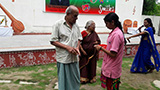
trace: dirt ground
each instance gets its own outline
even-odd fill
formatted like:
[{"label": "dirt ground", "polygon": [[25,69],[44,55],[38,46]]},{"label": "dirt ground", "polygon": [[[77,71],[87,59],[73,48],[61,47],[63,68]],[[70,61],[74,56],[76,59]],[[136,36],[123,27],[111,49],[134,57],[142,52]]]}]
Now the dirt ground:
[{"label": "dirt ground", "polygon": [[[155,89],[157,88],[153,87],[151,83],[155,80],[158,80],[156,79],[160,80],[160,72],[158,72],[155,70],[154,69],[153,73],[143,74],[134,73],[130,73],[130,70],[128,69],[124,70],[123,69],[121,79],[120,90],[123,90],[123,88],[121,89],[122,84],[126,83],[130,86],[127,87],[134,87],[134,89],[131,89],[132,90],[160,90],[160,89]],[[86,85],[82,85],[81,88],[85,88],[87,90],[104,90],[100,85],[92,86]],[[97,80],[98,79],[101,77],[97,76]],[[124,89],[126,90],[130,90],[130,89]]]},{"label": "dirt ground", "polygon": [[[143,74],[138,74],[130,73],[129,69],[125,68],[124,68],[122,72],[121,80],[121,84],[120,87],[124,87],[125,84],[129,85],[128,87],[133,87],[135,88],[131,90],[157,90],[151,83],[155,80],[160,80],[160,72],[156,72],[156,70],[153,71],[153,73]],[[0,78],[6,79],[7,80],[9,79],[15,81],[19,79],[24,80],[22,79],[29,80],[33,78],[28,75],[31,73],[33,73],[33,71],[20,72],[16,72],[16,71],[12,73],[6,75],[0,74]],[[105,90],[99,85],[101,84],[94,85],[96,86],[86,84],[85,85],[81,85],[80,89],[85,90],[83,89],[88,90]],[[11,83],[9,84],[0,84],[0,90],[8,90],[8,89],[1,89],[1,87],[9,87],[9,89],[10,90],[18,90],[18,88],[22,85],[18,84]],[[53,78],[50,82],[50,83],[46,88],[45,90],[54,90],[53,87],[58,80],[57,78]],[[101,69],[102,68],[97,67],[97,73],[100,73]],[[38,72],[42,72],[43,70],[40,69]],[[99,77],[101,76],[97,76],[97,79],[101,78]],[[123,90],[125,89],[121,89],[119,90]],[[126,88],[125,90],[127,90]],[[128,86],[125,86],[126,87]]]},{"label": "dirt ground", "polygon": [[[0,78],[4,80],[12,80],[12,82],[19,80],[29,80],[34,79],[29,75],[35,71],[28,71],[22,72],[24,71],[21,72],[17,71],[19,72],[14,71],[16,72],[13,72],[9,74],[5,74],[5,75],[0,73]],[[19,90],[19,88],[21,85],[22,84],[8,83],[10,84],[4,83],[6,84],[0,84],[0,90],[8,90],[9,87],[9,90]],[[82,89],[89,90],[102,90],[101,86],[100,85],[92,86],[91,86],[87,84],[83,84],[85,85],[81,85],[80,89],[84,90]],[[50,82],[50,83],[48,86],[47,85],[45,90],[55,90],[53,88],[55,84],[58,80],[57,78],[53,78]],[[97,73],[100,73],[100,69],[101,68],[97,67]],[[43,70],[39,69],[38,72],[43,72]],[[97,76],[97,79],[101,78],[99,77],[101,76]],[[6,87],[8,88],[3,88]]]}]

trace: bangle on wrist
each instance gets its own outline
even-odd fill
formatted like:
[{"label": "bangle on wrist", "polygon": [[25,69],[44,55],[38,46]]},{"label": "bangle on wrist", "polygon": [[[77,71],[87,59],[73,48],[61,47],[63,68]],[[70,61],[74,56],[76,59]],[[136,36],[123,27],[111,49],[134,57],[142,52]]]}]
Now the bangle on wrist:
[{"label": "bangle on wrist", "polygon": [[102,45],[100,48],[101,51],[102,47]]}]

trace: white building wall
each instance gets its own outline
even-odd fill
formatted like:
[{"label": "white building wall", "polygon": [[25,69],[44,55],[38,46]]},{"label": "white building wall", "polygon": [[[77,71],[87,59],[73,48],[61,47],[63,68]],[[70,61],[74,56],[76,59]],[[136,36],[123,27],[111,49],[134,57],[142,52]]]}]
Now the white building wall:
[{"label": "white building wall", "polygon": [[[12,0],[0,0],[0,2],[15,18],[21,21],[22,21],[25,26],[25,30],[22,32],[27,33],[51,33],[51,28],[55,21],[64,18],[65,13],[53,13],[45,12],[45,0],[15,0],[13,3]],[[116,0],[116,12],[119,16],[123,26],[123,21],[126,19],[137,20],[138,22],[138,26],[141,25],[141,17],[143,0]],[[98,15],[84,14],[80,14],[77,22],[80,27],[81,30],[83,30],[85,25],[86,21],[90,20],[94,20],[96,23],[96,31],[99,32],[111,32],[105,26],[103,19],[105,15]],[[7,23],[9,27],[11,23],[11,22],[9,18],[7,16]],[[0,15],[5,15],[5,14],[0,8]],[[135,7],[135,12],[133,16],[133,14],[134,10],[133,10]]]},{"label": "white building wall", "polygon": [[125,19],[129,19],[133,21],[132,22],[136,20],[137,22],[138,20],[138,26],[141,25],[141,19],[143,4],[143,0],[117,0],[116,5],[116,13],[119,15],[120,19],[120,20],[122,23],[123,26],[123,22]]}]

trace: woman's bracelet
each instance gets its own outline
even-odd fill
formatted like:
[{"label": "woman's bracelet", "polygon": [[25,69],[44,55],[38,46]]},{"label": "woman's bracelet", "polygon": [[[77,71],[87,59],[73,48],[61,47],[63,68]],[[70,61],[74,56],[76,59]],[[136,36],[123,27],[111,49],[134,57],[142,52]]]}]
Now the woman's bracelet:
[{"label": "woman's bracelet", "polygon": [[102,47],[102,45],[100,48],[101,51]]}]

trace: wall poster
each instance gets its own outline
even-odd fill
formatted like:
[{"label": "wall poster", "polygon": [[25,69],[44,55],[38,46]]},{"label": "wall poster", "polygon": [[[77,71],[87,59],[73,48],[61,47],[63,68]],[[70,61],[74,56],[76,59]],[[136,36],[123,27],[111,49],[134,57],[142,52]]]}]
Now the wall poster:
[{"label": "wall poster", "polygon": [[64,13],[66,8],[68,7],[66,6],[72,5],[76,5],[74,6],[78,7],[80,13],[83,14],[108,14],[110,12],[115,12],[115,8],[116,0],[46,0],[46,12],[53,12],[60,13]]}]

